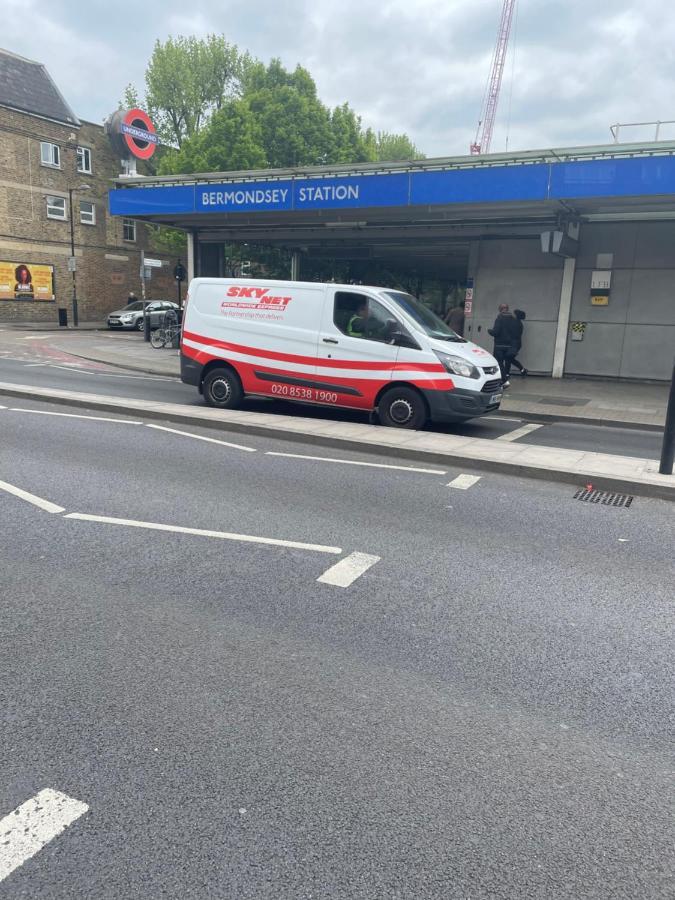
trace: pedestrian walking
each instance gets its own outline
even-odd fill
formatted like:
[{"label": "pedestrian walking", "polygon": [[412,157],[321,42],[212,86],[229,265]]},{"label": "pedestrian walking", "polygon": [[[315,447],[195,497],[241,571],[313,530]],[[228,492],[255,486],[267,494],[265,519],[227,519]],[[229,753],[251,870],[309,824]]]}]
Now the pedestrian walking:
[{"label": "pedestrian walking", "polygon": [[449,310],[445,318],[446,322],[453,331],[458,335],[464,337],[465,314],[465,301],[461,301],[460,303]]},{"label": "pedestrian walking", "polygon": [[525,376],[530,375],[528,371],[517,358],[518,355],[522,347],[522,339],[526,314],[524,311],[518,309],[514,309],[514,316],[520,323],[520,333],[518,337],[517,344],[514,355],[510,364],[519,370],[521,375]]},{"label": "pedestrian walking", "polygon": [[522,322],[510,313],[508,304],[500,304],[499,313],[492,328],[487,331],[494,339],[494,355],[500,367],[502,385],[506,387],[510,386],[509,377],[512,361],[516,354],[519,337],[522,333]]}]

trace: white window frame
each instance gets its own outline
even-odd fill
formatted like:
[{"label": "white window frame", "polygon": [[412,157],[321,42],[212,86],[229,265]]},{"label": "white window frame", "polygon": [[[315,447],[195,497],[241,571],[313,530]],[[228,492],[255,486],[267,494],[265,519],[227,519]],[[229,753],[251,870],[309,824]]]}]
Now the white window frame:
[{"label": "white window frame", "polygon": [[76,167],[78,173],[87,174],[92,174],[92,152],[90,148],[82,146],[77,146],[77,162]]},{"label": "white window frame", "polygon": [[[123,241],[130,243],[136,243],[137,237],[136,222],[130,219],[123,219],[122,225],[123,227]],[[127,237],[126,234],[128,228],[132,230],[133,237]]]},{"label": "white window frame", "polygon": [[58,169],[61,169],[61,157],[59,145],[49,142],[44,142],[40,142],[40,158],[42,166]]},{"label": "white window frame", "polygon": [[[92,201],[84,200],[79,200],[80,223],[83,225],[92,226],[96,225],[96,206]],[[83,205],[90,207],[90,211],[85,214],[83,210]]]},{"label": "white window frame", "polygon": [[[67,221],[67,208],[66,199],[62,197],[50,195],[46,195],[47,213],[47,218],[60,221]],[[55,210],[61,210],[62,214],[55,214]]]}]

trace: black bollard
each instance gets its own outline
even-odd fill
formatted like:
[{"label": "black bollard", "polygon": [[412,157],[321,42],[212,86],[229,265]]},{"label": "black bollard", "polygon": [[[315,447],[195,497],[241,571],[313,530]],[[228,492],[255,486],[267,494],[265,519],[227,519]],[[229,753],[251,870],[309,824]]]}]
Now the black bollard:
[{"label": "black bollard", "polygon": [[675,458],[675,364],[674,364],[668,403],[659,472],[662,474],[672,475]]}]

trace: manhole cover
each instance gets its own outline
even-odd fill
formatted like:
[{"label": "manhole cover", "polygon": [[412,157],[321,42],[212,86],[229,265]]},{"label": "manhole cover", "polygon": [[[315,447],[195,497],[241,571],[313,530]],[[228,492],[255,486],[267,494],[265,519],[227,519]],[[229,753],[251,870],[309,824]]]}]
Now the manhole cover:
[{"label": "manhole cover", "polygon": [[621,507],[626,508],[630,507],[634,499],[632,495],[621,494],[596,490],[589,490],[581,488],[574,494],[574,498],[582,501],[616,507]]}]

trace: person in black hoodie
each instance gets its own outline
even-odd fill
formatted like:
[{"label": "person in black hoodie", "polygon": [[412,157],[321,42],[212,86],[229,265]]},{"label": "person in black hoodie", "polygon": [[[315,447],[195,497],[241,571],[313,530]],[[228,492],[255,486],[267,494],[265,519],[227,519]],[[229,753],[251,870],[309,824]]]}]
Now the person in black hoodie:
[{"label": "person in black hoodie", "polygon": [[520,322],[520,334],[514,355],[511,361],[511,365],[515,366],[523,376],[527,376],[529,372],[516,357],[520,351],[522,346],[522,337],[524,326],[524,322],[526,318],[526,312],[515,308],[514,315]]},{"label": "person in black hoodie", "polygon": [[488,329],[488,333],[494,337],[494,355],[500,367],[502,379],[502,386],[509,387],[509,374],[512,361],[516,354],[522,335],[522,321],[509,312],[508,305],[500,305],[500,311],[492,329]]}]

